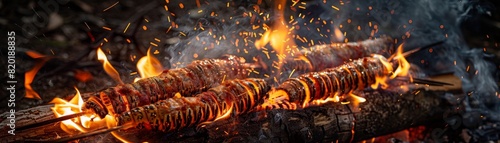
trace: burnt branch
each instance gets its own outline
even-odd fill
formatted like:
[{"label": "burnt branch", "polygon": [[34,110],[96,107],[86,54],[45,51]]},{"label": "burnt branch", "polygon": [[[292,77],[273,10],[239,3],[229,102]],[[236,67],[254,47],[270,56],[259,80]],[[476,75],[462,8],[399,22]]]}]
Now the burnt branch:
[{"label": "burnt branch", "polygon": [[412,127],[420,125],[425,125],[437,122],[442,122],[442,115],[451,108],[447,101],[442,98],[445,92],[435,91],[417,90],[402,94],[397,94],[392,92],[378,91],[371,91],[365,93],[366,102],[360,104],[358,109],[351,104],[329,103],[319,107],[313,107],[302,110],[273,110],[259,112],[217,121],[195,128],[186,129],[176,133],[166,133],[142,131],[136,131],[124,133],[124,136],[133,137],[137,138],[137,141],[147,141],[151,142],[162,141],[167,137],[169,141],[176,142],[288,142],[340,142],[359,141],[395,132]]}]

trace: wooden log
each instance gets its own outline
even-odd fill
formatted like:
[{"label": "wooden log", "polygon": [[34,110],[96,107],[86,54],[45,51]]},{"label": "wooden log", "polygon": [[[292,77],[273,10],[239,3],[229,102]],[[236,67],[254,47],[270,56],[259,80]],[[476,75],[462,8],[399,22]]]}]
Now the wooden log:
[{"label": "wooden log", "polygon": [[[2,120],[0,124],[1,129],[0,136],[0,142],[15,142],[24,141],[25,139],[34,138],[44,139],[45,138],[57,138],[58,135],[64,136],[66,133],[60,129],[59,123],[48,124],[44,126],[28,129],[22,131],[14,130],[15,135],[9,134],[7,130],[12,130],[8,124],[10,123],[8,116],[11,114],[7,112],[1,115],[0,116]],[[55,118],[53,113],[50,108],[54,105],[43,105],[28,109],[15,112],[15,124],[14,129],[18,128],[25,125],[30,124],[41,122]]]},{"label": "wooden log", "polygon": [[[31,108],[15,112],[15,130],[14,131],[15,135],[9,134],[8,131],[12,130],[9,125],[10,121],[9,115],[11,116],[10,112],[7,112],[0,114],[0,142],[18,142],[33,139],[52,139],[70,136],[60,128],[60,123],[58,122],[37,127],[23,130],[18,130],[24,126],[38,123],[54,119],[56,118],[51,108],[54,105],[42,105]],[[85,93],[87,94],[82,94],[82,98],[85,99],[96,93]]]},{"label": "wooden log", "polygon": [[[234,117],[210,123],[200,129],[192,128],[182,130],[176,133],[164,133],[141,130],[124,133],[122,132],[124,136],[134,139],[133,141],[162,142],[335,142],[337,141],[342,142],[359,141],[395,132],[416,126],[443,121],[443,113],[447,112],[451,107],[447,100],[442,98],[445,92],[422,90],[417,90],[402,94],[380,91],[371,91],[365,93],[366,102],[361,103],[357,109],[351,104],[329,103],[319,107],[312,107],[301,110],[272,110],[253,113],[238,117]],[[90,142],[96,141],[88,138],[79,142]]]},{"label": "wooden log", "polygon": [[[343,142],[358,141],[394,132],[415,126],[442,120],[442,115],[450,106],[446,100],[441,97],[445,92],[429,90],[415,90],[415,91],[402,94],[380,91],[365,92],[366,102],[360,104],[358,109],[349,104],[331,103],[318,107],[313,107],[302,110],[275,110],[253,113],[238,117],[221,120],[208,124],[199,130],[195,128],[189,128],[173,133],[166,133],[147,131],[142,130],[121,132],[126,136],[134,138],[138,141],[159,142],[165,142],[165,138],[173,142],[267,142],[296,142],[339,141]],[[0,124],[3,128],[0,134],[0,142],[38,141],[44,141],[72,136],[61,130],[58,123],[18,132],[13,136],[7,133],[8,128],[7,121],[3,120]],[[55,118],[50,108],[53,105],[47,105],[16,112],[16,125],[21,126],[25,124],[47,120]],[[103,134],[82,139],[80,142],[117,141],[109,134]],[[1,119],[5,119],[9,115],[4,112]]]}]

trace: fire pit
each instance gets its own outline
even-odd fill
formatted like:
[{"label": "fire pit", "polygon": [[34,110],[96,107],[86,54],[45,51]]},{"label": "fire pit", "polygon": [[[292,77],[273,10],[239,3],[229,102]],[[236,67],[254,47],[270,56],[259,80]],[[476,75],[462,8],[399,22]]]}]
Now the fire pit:
[{"label": "fire pit", "polygon": [[1,127],[0,139],[6,142],[247,142],[498,142],[500,138],[499,54],[497,34],[499,17],[495,7],[499,5],[488,1],[337,1],[315,0],[309,1],[289,0],[222,1],[202,0],[187,1],[175,0],[141,2],[137,1],[51,1],[30,1],[26,3],[2,2],[2,25],[6,28],[8,49],[1,52],[9,56],[1,62],[9,66],[3,77],[7,96],[2,102]]}]

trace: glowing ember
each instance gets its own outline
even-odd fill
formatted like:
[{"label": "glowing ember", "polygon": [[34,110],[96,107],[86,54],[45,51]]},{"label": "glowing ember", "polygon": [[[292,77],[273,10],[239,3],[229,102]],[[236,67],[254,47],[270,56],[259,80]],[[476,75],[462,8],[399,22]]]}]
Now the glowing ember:
[{"label": "glowing ember", "polygon": [[159,60],[150,54],[150,49],[151,51],[150,47],[147,52],[147,55],[143,57],[138,61],[137,66],[138,71],[141,77],[142,78],[136,78],[134,81],[134,82],[141,79],[159,75],[160,74],[162,73],[163,69],[163,67]]},{"label": "glowing ember", "polygon": [[91,73],[87,71],[79,70],[75,70],[75,76],[74,76],[78,81],[85,82],[90,81],[93,77]]},{"label": "glowing ember", "polygon": [[[96,128],[102,127],[104,122],[98,117],[92,114],[88,114],[90,115],[85,115],[75,118],[62,121],[60,125],[62,129],[66,132],[71,134],[79,132],[87,132],[95,128],[98,129]],[[69,101],[63,100],[65,99],[57,98],[53,99],[50,103],[56,104],[51,108],[54,113],[56,117],[66,116],[67,115],[71,115],[82,112],[83,100],[79,91],[75,88],[76,92],[75,96]]]},{"label": "glowing ember", "polygon": [[383,89],[387,89],[389,87],[387,83],[386,84],[387,78],[388,77],[382,76],[377,76],[374,84],[371,85],[371,88],[376,89],[380,86]]},{"label": "glowing ember", "polygon": [[32,83],[34,78],[37,73],[45,63],[46,62],[51,58],[46,56],[38,53],[34,51],[27,51],[26,54],[31,57],[35,59],[42,59],[38,61],[33,68],[25,73],[25,84],[24,84],[26,92],[25,98],[30,98],[41,99],[41,98],[37,92],[32,89],[31,84]]},{"label": "glowing ember", "polygon": [[[383,76],[377,76],[376,78],[376,82],[370,86],[375,89],[379,87],[379,84],[382,89],[387,89],[390,85],[386,82],[390,79],[393,79],[399,76],[400,77],[405,77],[410,76],[410,80],[412,79],[410,74],[409,76],[408,74],[410,69],[410,63],[406,60],[405,55],[403,52],[403,44],[401,44],[398,48],[396,53],[386,60],[385,58],[380,56],[376,57],[380,59],[380,60],[391,73],[391,77]],[[396,64],[396,63],[388,63],[391,62],[395,62],[393,61],[397,61],[397,65],[398,66],[395,71],[394,69],[393,71],[393,65]],[[407,89],[407,87],[405,86],[400,86],[401,89]]]},{"label": "glowing ember", "polygon": [[225,119],[229,117],[230,117],[231,114],[233,110],[234,104],[232,104],[230,108],[229,108],[224,111],[222,111],[220,115],[218,115],[216,119],[213,120],[215,121],[222,119]]},{"label": "glowing ember", "polygon": [[272,106],[280,103],[280,102],[289,100],[289,96],[288,95],[285,91],[281,90],[276,90],[274,89],[268,92],[269,98],[264,100],[266,101],[260,105],[265,108],[266,107],[272,107]]},{"label": "glowing ember", "polygon": [[103,67],[106,73],[116,81],[120,83],[120,84],[124,84],[123,83],[118,72],[116,70],[107,59],[106,55],[104,53],[101,49],[102,48],[98,48],[97,51],[97,55],[98,59],[103,65]]}]

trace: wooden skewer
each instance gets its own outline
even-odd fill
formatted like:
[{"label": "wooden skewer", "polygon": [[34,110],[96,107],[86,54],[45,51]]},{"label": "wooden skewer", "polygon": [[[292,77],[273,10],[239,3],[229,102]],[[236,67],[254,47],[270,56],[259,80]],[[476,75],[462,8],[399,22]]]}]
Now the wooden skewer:
[{"label": "wooden skewer", "polygon": [[63,116],[56,118],[40,122],[26,125],[18,128],[15,130],[21,131],[26,129],[35,128],[41,126],[47,125],[53,123],[55,123],[66,120],[78,117],[86,114],[90,112],[80,112],[82,113],[77,113],[64,116]]},{"label": "wooden skewer", "polygon": [[67,142],[75,140],[80,139],[87,137],[93,136],[101,134],[110,133],[110,132],[118,130],[123,128],[123,126],[117,126],[107,129],[101,129],[85,133],[75,135],[68,137],[56,139],[40,140],[28,140],[28,142],[37,142],[41,143],[45,142],[50,143],[54,143]]}]

